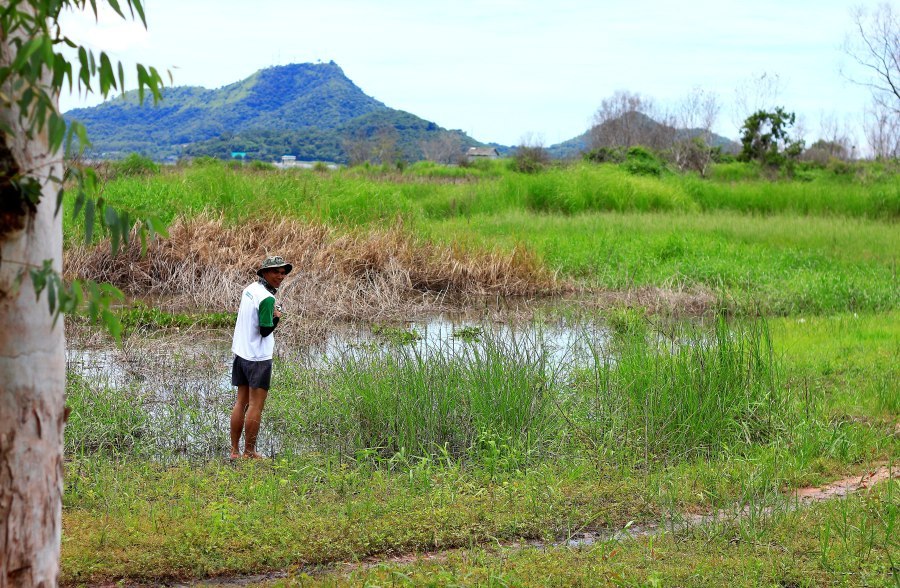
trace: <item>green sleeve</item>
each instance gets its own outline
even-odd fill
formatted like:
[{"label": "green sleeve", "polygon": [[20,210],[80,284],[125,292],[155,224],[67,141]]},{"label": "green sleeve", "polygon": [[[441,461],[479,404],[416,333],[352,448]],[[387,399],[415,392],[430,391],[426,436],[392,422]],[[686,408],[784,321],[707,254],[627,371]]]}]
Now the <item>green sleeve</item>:
[{"label": "green sleeve", "polygon": [[260,304],[258,312],[259,320],[259,327],[274,327],[274,313],[275,297],[266,297]]}]

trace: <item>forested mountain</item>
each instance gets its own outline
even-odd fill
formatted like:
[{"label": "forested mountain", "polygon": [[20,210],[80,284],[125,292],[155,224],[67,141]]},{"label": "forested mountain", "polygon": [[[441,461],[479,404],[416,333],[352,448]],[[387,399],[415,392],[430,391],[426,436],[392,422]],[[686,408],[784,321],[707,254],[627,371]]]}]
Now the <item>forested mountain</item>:
[{"label": "forested mountain", "polygon": [[142,106],[135,91],[92,108],[75,109],[66,113],[67,118],[79,121],[86,126],[93,143],[89,157],[116,159],[135,152],[160,160],[188,155],[227,157],[234,151],[245,152],[248,158],[270,160],[285,155],[294,155],[301,160],[349,161],[354,147],[379,151],[412,160],[423,158],[423,143],[450,140],[460,150],[479,143],[459,131],[449,131],[409,113],[389,108],[366,94],[346,77],[338,65],[332,62],[325,64],[296,64],[263,69],[242,81],[214,90],[197,87],[165,88],[162,102],[154,105],[147,95]]},{"label": "forested mountain", "polygon": [[[94,107],[70,110],[65,115],[86,125],[93,144],[87,156],[99,159],[117,159],[136,152],[160,161],[185,156],[231,157],[232,152],[246,153],[246,158],[272,161],[289,154],[302,161],[320,160],[344,163],[368,160],[378,162],[427,159],[454,163],[469,147],[485,145],[457,130],[448,130],[412,114],[388,107],[359,89],[334,62],[315,64],[295,64],[262,69],[244,80],[213,90],[197,87],[172,87],[163,90],[163,100],[155,105],[147,95],[142,106],[136,91]],[[604,124],[617,131],[630,128],[642,130],[642,135],[627,139],[659,149],[649,139],[667,132],[673,136],[693,136],[701,131],[671,129],[639,113],[628,113]],[[552,158],[575,158],[592,145],[592,134],[603,127],[596,127],[580,136],[547,148]],[[713,145],[731,151],[736,144],[714,134]],[[515,149],[490,142],[503,155]]]}]

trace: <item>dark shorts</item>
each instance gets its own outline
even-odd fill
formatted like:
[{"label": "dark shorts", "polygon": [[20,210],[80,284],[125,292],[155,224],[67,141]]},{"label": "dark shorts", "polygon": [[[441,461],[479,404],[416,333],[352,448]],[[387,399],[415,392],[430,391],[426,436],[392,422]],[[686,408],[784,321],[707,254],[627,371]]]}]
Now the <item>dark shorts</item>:
[{"label": "dark shorts", "polygon": [[270,386],[272,371],[272,360],[254,361],[246,360],[238,356],[235,356],[232,367],[232,386],[246,386],[268,390]]}]

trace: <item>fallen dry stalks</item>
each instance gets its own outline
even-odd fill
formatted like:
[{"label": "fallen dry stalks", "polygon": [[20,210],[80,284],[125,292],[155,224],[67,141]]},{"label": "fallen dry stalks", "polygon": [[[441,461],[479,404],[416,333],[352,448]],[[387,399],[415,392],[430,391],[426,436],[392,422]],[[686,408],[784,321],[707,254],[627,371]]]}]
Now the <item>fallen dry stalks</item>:
[{"label": "fallen dry stalks", "polygon": [[287,313],[326,319],[392,319],[461,308],[473,298],[487,296],[527,296],[553,294],[568,289],[527,250],[517,249],[509,253],[473,253],[416,239],[398,226],[382,230],[343,233],[325,225],[285,219],[259,219],[231,227],[221,218],[203,216],[189,219],[178,219],[169,227],[169,238],[152,242],[143,257],[138,239],[133,239],[118,256],[112,256],[108,243],[68,249],[65,256],[66,277],[110,282],[131,296],[155,298],[160,306],[181,309],[234,310],[243,287],[254,278],[254,270],[266,255],[280,254],[295,265],[294,275],[282,286],[282,302]]}]

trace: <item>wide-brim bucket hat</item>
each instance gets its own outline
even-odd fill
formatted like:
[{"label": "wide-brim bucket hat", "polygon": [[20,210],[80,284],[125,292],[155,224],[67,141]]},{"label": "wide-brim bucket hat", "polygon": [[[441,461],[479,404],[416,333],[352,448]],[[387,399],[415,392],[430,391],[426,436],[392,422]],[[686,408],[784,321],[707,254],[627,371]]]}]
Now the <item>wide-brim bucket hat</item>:
[{"label": "wide-brim bucket hat", "polygon": [[265,259],[260,267],[256,272],[258,276],[262,277],[263,270],[274,269],[284,267],[286,270],[286,274],[289,274],[293,268],[292,264],[288,263],[280,256],[270,256],[265,258]]}]

